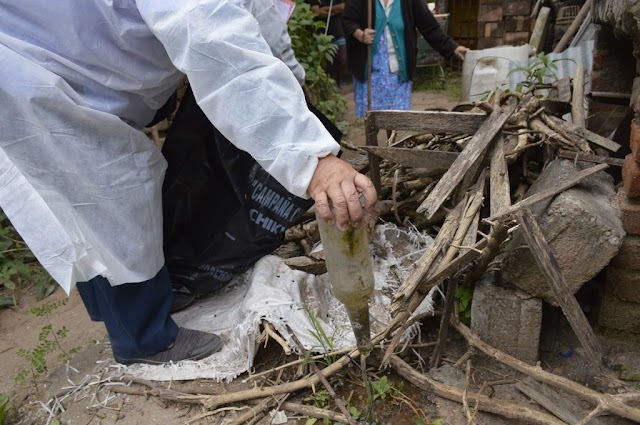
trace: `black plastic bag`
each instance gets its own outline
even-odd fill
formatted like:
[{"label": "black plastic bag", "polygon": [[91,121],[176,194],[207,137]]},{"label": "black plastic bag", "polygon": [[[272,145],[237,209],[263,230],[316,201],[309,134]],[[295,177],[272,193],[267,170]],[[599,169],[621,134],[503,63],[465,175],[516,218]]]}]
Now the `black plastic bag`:
[{"label": "black plastic bag", "polygon": [[[169,163],[163,187],[164,249],[166,264],[174,286],[185,286],[194,294],[205,294],[215,292],[236,276],[249,268],[262,257],[270,253],[282,243],[285,232],[314,202],[294,196],[272,177],[247,153],[237,148],[215,129],[198,106],[190,89],[183,98],[163,147],[163,154]],[[323,115],[309,104],[310,109],[320,120],[338,142],[343,134]]]}]

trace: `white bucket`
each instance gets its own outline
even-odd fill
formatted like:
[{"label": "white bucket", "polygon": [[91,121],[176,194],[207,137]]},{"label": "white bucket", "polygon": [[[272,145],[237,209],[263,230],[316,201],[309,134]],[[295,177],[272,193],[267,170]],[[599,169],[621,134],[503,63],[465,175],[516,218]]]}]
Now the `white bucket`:
[{"label": "white bucket", "polygon": [[531,47],[527,44],[525,45],[516,47],[512,46],[503,46],[481,50],[471,50],[466,52],[462,70],[462,101],[476,101],[481,99],[485,95],[495,89],[507,85],[509,81],[509,73],[510,69],[527,65]]}]

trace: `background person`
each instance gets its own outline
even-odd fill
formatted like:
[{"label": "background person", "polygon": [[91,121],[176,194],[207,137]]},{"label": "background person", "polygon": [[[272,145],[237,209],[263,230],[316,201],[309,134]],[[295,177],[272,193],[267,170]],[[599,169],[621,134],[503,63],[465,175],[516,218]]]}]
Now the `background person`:
[{"label": "background person", "polygon": [[[411,101],[412,81],[415,74],[417,53],[417,29],[431,46],[439,53],[447,58],[455,55],[463,60],[467,48],[458,44],[443,31],[424,0],[349,0],[343,15],[344,29],[347,39],[347,54],[349,65],[354,77],[354,92],[357,117],[363,118],[367,107],[367,45],[372,44],[373,53],[371,83],[372,87],[371,110],[411,110]],[[374,28],[367,28],[368,7],[373,3],[372,12]]]}]

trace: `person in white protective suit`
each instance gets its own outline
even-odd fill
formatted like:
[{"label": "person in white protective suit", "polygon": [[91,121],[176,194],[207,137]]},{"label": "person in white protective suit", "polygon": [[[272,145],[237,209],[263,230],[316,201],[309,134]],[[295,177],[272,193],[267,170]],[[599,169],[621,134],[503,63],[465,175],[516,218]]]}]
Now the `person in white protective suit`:
[{"label": "person in white protective suit", "polygon": [[[359,195],[365,196],[365,208],[371,208],[377,197],[370,180],[336,157],[339,147],[315,116],[308,111],[301,88],[292,71],[274,55],[265,39],[270,37],[250,12],[256,3],[215,0],[57,0],[0,0],[0,206],[43,266],[68,294],[76,283],[91,319],[105,321],[115,360],[122,363],[164,363],[206,357],[222,347],[219,336],[178,327],[168,314],[173,299],[162,250],[161,186],[167,162],[141,130],[174,91],[179,80],[187,75],[198,104],[215,127],[230,141],[256,159],[260,165],[294,195],[313,198],[322,217],[342,228],[363,218]],[[277,53],[274,38],[271,49]]]}]

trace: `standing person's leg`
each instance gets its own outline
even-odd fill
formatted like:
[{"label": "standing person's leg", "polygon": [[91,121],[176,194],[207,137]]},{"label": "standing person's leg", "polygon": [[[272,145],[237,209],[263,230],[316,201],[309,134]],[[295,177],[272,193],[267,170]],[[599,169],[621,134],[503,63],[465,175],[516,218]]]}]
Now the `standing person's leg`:
[{"label": "standing person's leg", "polygon": [[164,266],[154,278],[144,282],[111,286],[105,278],[99,276],[87,282],[78,283],[77,286],[91,319],[104,321],[111,342],[114,358],[121,363],[165,363],[183,360],[197,360],[208,356],[219,350],[222,345],[221,339],[216,335],[199,331],[179,328],[171,318],[169,312],[172,302],[172,292],[167,271]]}]

